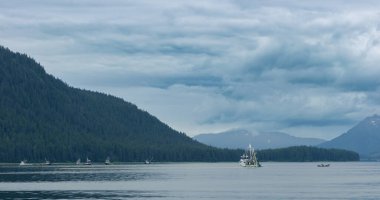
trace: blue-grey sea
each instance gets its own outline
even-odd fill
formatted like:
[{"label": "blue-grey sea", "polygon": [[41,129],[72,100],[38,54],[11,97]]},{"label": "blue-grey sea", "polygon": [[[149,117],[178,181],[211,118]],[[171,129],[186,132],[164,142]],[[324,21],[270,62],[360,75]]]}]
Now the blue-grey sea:
[{"label": "blue-grey sea", "polygon": [[330,162],[330,167],[317,167],[318,163],[283,163],[267,162],[260,168],[244,168],[235,163],[155,163],[147,165],[141,164],[126,164],[79,166],[75,165],[61,164],[46,166],[35,164],[31,166],[19,166],[15,164],[0,164],[0,199],[380,199],[380,162]]}]

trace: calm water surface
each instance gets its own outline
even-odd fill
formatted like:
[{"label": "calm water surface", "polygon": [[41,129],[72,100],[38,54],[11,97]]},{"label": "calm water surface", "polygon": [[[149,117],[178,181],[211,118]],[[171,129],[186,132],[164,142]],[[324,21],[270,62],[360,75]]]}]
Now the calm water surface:
[{"label": "calm water surface", "polygon": [[242,168],[236,163],[188,163],[137,165],[128,164],[124,165],[98,165],[86,166],[64,165],[41,166],[37,165],[30,166],[6,165],[0,165],[0,199],[132,199],[380,199],[380,163],[374,162],[347,162],[343,163],[333,163],[327,168],[319,168],[316,163],[263,163],[263,168]]}]

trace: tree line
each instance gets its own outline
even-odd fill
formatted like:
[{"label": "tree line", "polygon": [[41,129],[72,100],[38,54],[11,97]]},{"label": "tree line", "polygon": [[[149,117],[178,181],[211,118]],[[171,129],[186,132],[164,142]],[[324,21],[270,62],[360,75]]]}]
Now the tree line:
[{"label": "tree line", "polygon": [[[46,73],[42,66],[24,54],[15,53],[4,47],[0,47],[0,162],[18,162],[24,159],[36,162],[46,159],[56,162],[72,162],[79,158],[83,159],[87,157],[96,162],[102,162],[108,155],[113,161],[130,162],[138,162],[152,158],[156,161],[205,161],[209,162],[226,161],[238,161],[244,150],[221,149],[202,144],[175,130],[147,112],[140,109],[135,105],[113,96],[71,87],[60,80]],[[326,152],[322,150],[308,149],[304,147],[297,147],[292,149],[278,150],[265,150],[257,152],[260,160],[265,161],[311,161],[317,159],[337,159],[341,156],[349,156],[340,151]]]},{"label": "tree line", "polygon": [[306,146],[294,146],[294,147],[260,150],[257,152],[257,156],[260,161],[268,161],[291,162],[301,162],[322,161],[359,161],[360,158],[358,153],[351,151],[339,149],[329,149],[321,148]]},{"label": "tree line", "polygon": [[46,73],[42,66],[26,55],[12,52],[0,46],[0,162],[18,162],[23,159],[27,159],[31,161],[38,161],[46,159],[59,162],[65,162],[87,157],[95,161],[102,161],[109,155],[113,160],[131,162],[140,161],[150,158],[160,161],[230,161],[237,160],[241,151],[237,150],[219,149],[202,144],[171,128],[147,112],[140,109],[136,106],[117,97],[96,92],[73,88],[60,80]]}]

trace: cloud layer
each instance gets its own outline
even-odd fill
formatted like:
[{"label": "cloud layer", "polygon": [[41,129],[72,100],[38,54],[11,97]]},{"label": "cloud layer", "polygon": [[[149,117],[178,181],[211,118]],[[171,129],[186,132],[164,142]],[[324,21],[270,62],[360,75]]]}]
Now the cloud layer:
[{"label": "cloud layer", "polygon": [[380,4],[375,1],[358,2],[354,1],[325,1],[301,3],[297,1],[242,1],[214,0],[190,2],[165,0],[151,1],[58,1],[37,0],[33,1],[6,1],[0,3],[0,44],[17,51],[23,52],[35,58],[52,74],[75,86],[117,95],[152,113],[176,129],[191,135],[203,132],[215,132],[235,128],[246,128],[253,131],[285,131],[298,136],[330,138],[337,136],[366,116],[380,112],[380,21]]}]

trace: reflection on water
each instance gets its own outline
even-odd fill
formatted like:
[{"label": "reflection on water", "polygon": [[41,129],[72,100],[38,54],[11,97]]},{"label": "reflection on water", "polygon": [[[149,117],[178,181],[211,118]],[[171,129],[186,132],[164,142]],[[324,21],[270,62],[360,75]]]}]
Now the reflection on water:
[{"label": "reflection on water", "polygon": [[24,198],[31,199],[114,199],[137,198],[143,198],[141,199],[150,198],[161,198],[164,196],[161,196],[147,192],[141,191],[10,191],[1,192],[0,190],[0,195],[1,199],[7,200],[20,199],[26,199]]},{"label": "reflection on water", "polygon": [[166,199],[300,199],[380,199],[380,163],[374,162],[346,162],[344,163],[331,163],[330,167],[324,168],[317,167],[317,163],[263,163],[263,168],[244,168],[235,163],[179,163],[144,165],[113,165],[109,166],[101,165],[84,166],[68,165],[55,165],[49,166],[35,165],[31,166],[5,165],[0,165],[0,199]]},{"label": "reflection on water", "polygon": [[137,170],[135,170],[136,166],[129,167],[114,165],[114,166],[92,165],[94,166],[70,166],[64,165],[48,166],[2,166],[0,169],[0,182],[42,182],[47,181],[47,182],[70,181],[131,181],[147,179],[163,179],[162,175],[158,172],[153,172],[145,171],[141,172]]}]

